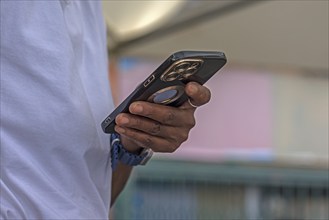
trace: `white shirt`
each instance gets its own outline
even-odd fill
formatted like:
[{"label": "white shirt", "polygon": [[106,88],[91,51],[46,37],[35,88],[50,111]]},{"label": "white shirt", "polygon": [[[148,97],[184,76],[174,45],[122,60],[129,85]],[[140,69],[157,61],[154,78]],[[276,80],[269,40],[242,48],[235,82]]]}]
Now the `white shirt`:
[{"label": "white shirt", "polygon": [[101,122],[113,108],[107,73],[107,59],[105,26],[102,18],[100,1],[67,1],[1,1],[1,201],[1,218],[6,219],[107,219],[110,201],[111,175],[109,137],[103,133],[100,126]]}]

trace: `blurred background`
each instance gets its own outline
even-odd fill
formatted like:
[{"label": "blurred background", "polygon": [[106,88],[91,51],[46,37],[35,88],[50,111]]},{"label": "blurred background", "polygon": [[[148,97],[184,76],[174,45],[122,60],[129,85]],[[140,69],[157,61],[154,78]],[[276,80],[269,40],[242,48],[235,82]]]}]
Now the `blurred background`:
[{"label": "blurred background", "polygon": [[328,0],[301,1],[295,0],[279,1],[104,1],[104,10],[108,31],[108,48],[110,56],[109,69],[116,104],[120,103],[133,89],[172,53],[181,50],[218,50],[226,53],[228,60],[227,65],[205,85],[212,90],[212,100],[208,105],[198,108],[196,114],[197,124],[190,134],[189,140],[173,154],[156,154],[147,166],[135,169],[125,190],[113,207],[111,219],[150,219],[154,220],[187,219],[328,219],[328,185],[329,181],[328,172],[328,34]]}]

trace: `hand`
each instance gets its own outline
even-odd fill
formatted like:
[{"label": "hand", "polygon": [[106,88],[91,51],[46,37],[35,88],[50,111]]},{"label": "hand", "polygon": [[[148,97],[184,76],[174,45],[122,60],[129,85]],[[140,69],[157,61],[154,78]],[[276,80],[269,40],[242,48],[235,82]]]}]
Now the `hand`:
[{"label": "hand", "polygon": [[[121,135],[123,145],[129,152],[139,152],[141,147],[146,148],[150,148],[155,152],[175,152],[183,142],[187,140],[189,132],[195,125],[194,113],[196,108],[192,106],[186,101],[181,107],[174,107],[141,101],[138,101],[131,104],[129,108],[130,113],[121,113],[116,118],[116,122],[115,131]],[[185,91],[193,105],[200,106],[209,102],[211,94],[209,89],[194,82],[191,82],[186,85]]]}]

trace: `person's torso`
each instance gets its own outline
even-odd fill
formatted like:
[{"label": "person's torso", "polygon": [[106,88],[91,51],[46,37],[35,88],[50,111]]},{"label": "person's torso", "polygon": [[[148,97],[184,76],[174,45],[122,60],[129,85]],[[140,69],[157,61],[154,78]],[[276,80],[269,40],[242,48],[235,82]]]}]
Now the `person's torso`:
[{"label": "person's torso", "polygon": [[108,137],[101,130],[100,123],[113,107],[107,76],[107,66],[105,26],[102,19],[100,1],[74,1],[61,1],[1,1],[1,217],[7,218],[44,219],[97,219],[106,217],[109,208],[111,172],[109,157],[110,150]]}]

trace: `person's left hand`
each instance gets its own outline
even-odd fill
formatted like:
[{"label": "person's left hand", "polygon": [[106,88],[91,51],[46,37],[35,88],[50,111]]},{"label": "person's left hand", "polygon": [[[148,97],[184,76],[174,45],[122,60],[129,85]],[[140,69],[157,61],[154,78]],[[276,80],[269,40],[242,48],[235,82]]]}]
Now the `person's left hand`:
[{"label": "person's left hand", "polygon": [[[188,101],[179,107],[174,107],[141,101],[136,101],[130,105],[129,109],[130,113],[121,113],[116,118],[116,122],[115,131],[120,134],[125,149],[131,152],[139,152],[141,147],[146,148],[150,148],[155,152],[175,152],[183,142],[187,140],[189,132],[195,125],[195,120],[194,113],[196,108],[191,105]],[[211,94],[209,89],[196,83],[192,82],[186,85],[185,91],[193,105],[200,106],[209,102]]]}]

